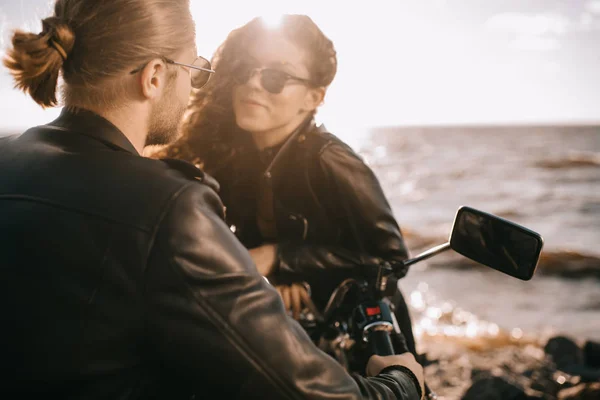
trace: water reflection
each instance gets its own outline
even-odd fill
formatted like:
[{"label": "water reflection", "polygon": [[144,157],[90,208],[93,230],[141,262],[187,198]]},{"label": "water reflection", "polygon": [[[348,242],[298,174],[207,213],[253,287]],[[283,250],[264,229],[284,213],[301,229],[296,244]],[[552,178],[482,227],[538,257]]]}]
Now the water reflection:
[{"label": "water reflection", "polygon": [[429,339],[450,339],[472,347],[491,346],[495,347],[510,344],[525,344],[537,342],[539,337],[526,334],[519,326],[508,329],[502,328],[497,324],[483,319],[472,313],[457,306],[454,302],[440,299],[430,289],[427,283],[422,282],[410,293],[409,300],[413,321],[414,333],[420,343]]}]

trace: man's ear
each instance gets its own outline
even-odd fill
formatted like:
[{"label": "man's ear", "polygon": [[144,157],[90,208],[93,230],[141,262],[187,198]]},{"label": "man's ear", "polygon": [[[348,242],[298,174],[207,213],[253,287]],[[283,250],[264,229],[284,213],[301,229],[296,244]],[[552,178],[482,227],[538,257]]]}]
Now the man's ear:
[{"label": "man's ear", "polygon": [[139,80],[141,92],[144,97],[148,99],[152,99],[160,97],[161,93],[164,88],[167,81],[167,70],[165,62],[160,59],[153,59],[140,71]]},{"label": "man's ear", "polygon": [[317,87],[315,88],[309,88],[305,97],[303,106],[304,110],[309,112],[313,111],[322,104],[325,96],[326,90],[324,87]]}]

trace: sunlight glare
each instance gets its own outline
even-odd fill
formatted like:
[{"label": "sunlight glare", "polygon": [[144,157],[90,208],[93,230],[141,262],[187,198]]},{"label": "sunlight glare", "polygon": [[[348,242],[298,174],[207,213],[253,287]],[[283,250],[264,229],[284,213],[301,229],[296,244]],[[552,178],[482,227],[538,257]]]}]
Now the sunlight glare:
[{"label": "sunlight glare", "polygon": [[522,338],[523,336],[523,331],[519,328],[513,328],[511,332],[511,337],[514,339],[518,340]]},{"label": "sunlight glare", "polygon": [[270,13],[263,13],[260,18],[268,29],[272,30],[276,29],[281,25],[282,21],[282,14],[278,13],[274,13],[268,12]]}]

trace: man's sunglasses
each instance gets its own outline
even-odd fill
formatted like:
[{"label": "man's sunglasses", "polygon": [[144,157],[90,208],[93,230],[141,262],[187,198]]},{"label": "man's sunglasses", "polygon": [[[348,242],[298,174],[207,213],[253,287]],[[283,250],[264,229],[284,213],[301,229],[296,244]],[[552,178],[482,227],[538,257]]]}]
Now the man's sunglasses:
[{"label": "man's sunglasses", "polygon": [[308,79],[297,77],[280,70],[271,68],[260,68],[248,63],[241,63],[234,69],[233,73],[235,81],[239,84],[244,84],[248,82],[250,78],[254,76],[255,73],[259,73],[261,86],[270,93],[275,94],[281,93],[287,82],[291,80],[297,81],[308,85],[312,82]]},{"label": "man's sunglasses", "polygon": [[[174,61],[165,57],[162,59],[167,63],[187,67],[189,71],[191,82],[193,88],[198,89],[202,88],[209,80],[212,73],[215,73],[215,71],[211,69],[211,65],[208,60],[200,56],[198,56],[192,64],[187,64]],[[145,67],[147,63],[143,65],[130,72],[130,74],[134,74],[140,71]]]}]

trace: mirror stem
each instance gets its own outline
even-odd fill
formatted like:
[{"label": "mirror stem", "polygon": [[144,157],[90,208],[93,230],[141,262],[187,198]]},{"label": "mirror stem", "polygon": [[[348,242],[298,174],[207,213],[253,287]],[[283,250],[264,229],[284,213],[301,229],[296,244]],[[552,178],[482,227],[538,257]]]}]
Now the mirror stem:
[{"label": "mirror stem", "polygon": [[418,262],[429,258],[440,253],[450,249],[450,243],[448,242],[430,249],[409,260],[405,260],[403,263],[404,266],[409,266]]}]

